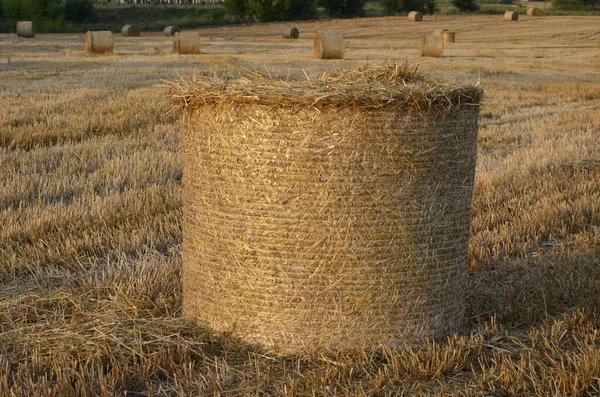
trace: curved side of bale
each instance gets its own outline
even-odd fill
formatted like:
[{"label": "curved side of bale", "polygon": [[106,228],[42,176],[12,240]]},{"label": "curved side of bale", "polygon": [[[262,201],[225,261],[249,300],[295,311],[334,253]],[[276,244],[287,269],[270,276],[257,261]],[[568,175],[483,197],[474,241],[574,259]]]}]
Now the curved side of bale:
[{"label": "curved side of bale", "polygon": [[121,30],[121,32],[122,36],[131,37],[139,37],[140,35],[140,29],[135,25],[124,25]]},{"label": "curved side of bale", "polygon": [[299,31],[296,27],[292,27],[290,28],[285,28],[282,33],[282,37],[285,39],[298,39],[299,37]]},{"label": "curved side of bale", "polygon": [[113,53],[114,46],[113,41],[113,36],[111,31],[88,31],[85,36],[86,40],[85,48],[87,53],[92,54],[106,54]]},{"label": "curved side of bale", "polygon": [[408,20],[412,22],[419,22],[423,20],[423,13],[416,11],[410,11],[408,15]]},{"label": "curved side of bale", "polygon": [[444,40],[441,36],[429,35],[424,35],[421,41],[420,52],[420,57],[442,57],[444,48]]},{"label": "curved side of bale", "polygon": [[530,7],[529,9],[528,7],[527,14],[529,16],[539,16],[541,15],[541,11],[539,8],[535,7]]},{"label": "curved side of bale", "polygon": [[360,70],[294,80],[249,75],[217,77],[209,74],[173,86],[170,96],[183,113],[182,149],[184,154],[183,227],[183,313],[203,324],[280,354],[309,350],[349,350],[374,347],[384,344],[399,348],[460,331],[464,325],[468,244],[477,145],[477,123],[481,89],[408,76],[393,68],[390,72],[373,67]]},{"label": "curved side of bale", "polygon": [[344,42],[342,37],[330,31],[317,31],[314,43],[314,56],[318,59],[344,59]]},{"label": "curved side of bale", "polygon": [[518,21],[518,13],[514,11],[506,11],[504,15],[504,21]]},{"label": "curved side of bale", "polygon": [[34,25],[33,21],[19,21],[16,25],[16,31],[18,36],[21,37],[27,38],[31,38],[35,37]]},{"label": "curved side of bale", "polygon": [[176,32],[174,35],[174,51],[179,54],[200,54],[201,39],[198,33],[194,32]]},{"label": "curved side of bale", "polygon": [[174,36],[176,32],[177,33],[181,31],[179,27],[175,25],[171,25],[173,26],[169,26],[165,27],[163,31],[164,35],[169,36]]}]

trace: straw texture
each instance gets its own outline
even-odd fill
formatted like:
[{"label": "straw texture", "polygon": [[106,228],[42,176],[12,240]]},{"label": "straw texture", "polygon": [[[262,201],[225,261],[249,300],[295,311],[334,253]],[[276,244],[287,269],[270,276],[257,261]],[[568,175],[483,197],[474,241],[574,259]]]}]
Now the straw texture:
[{"label": "straw texture", "polygon": [[140,35],[140,29],[135,25],[124,25],[121,30],[121,32],[122,36],[131,37],[139,37]]},{"label": "straw texture", "polygon": [[438,31],[434,31],[434,35],[442,37],[444,43],[454,43],[455,41],[455,32],[448,31],[447,29],[445,29]]},{"label": "straw texture", "polygon": [[176,32],[174,35],[174,51],[179,54],[200,54],[201,39],[198,33],[194,32]]},{"label": "straw texture", "polygon": [[385,344],[397,346],[415,344],[427,337],[440,337],[462,329],[466,270],[466,249],[469,233],[476,150],[477,120],[482,90],[423,78],[407,67],[396,66],[334,73],[291,81],[254,75],[220,77],[204,75],[172,85],[169,96],[183,114],[184,185],[183,304],[184,315],[280,354],[307,349],[348,350]]},{"label": "straw texture", "polygon": [[169,36],[173,36],[176,34],[174,33],[180,32],[180,28],[178,26],[174,25],[173,26],[169,26],[165,27],[163,31],[164,35]]},{"label": "straw texture", "polygon": [[314,56],[318,59],[344,59],[344,43],[343,38],[330,31],[317,31],[314,43]]},{"label": "straw texture", "polygon": [[415,11],[411,11],[408,15],[408,20],[412,22],[419,22],[423,20],[423,15],[421,12]]},{"label": "straw texture", "polygon": [[285,28],[282,33],[282,37],[285,39],[298,39],[299,37],[299,31],[296,27],[292,27],[290,28]]},{"label": "straw texture", "polygon": [[34,27],[34,23],[31,21],[18,21],[16,27],[17,35],[20,37],[31,38],[35,37]]},{"label": "straw texture", "polygon": [[442,57],[444,48],[444,40],[441,36],[431,35],[424,35],[421,40],[420,53],[420,57]]},{"label": "straw texture", "polygon": [[87,53],[94,54],[102,54],[113,53],[113,47],[114,49],[112,31],[87,31],[86,34],[86,43],[85,48]]},{"label": "straw texture", "polygon": [[518,19],[518,13],[514,11],[506,11],[504,15],[504,21],[517,21]]},{"label": "straw texture", "polygon": [[541,15],[541,11],[539,8],[535,7],[530,7],[529,9],[528,7],[527,14],[529,16],[539,16]]}]

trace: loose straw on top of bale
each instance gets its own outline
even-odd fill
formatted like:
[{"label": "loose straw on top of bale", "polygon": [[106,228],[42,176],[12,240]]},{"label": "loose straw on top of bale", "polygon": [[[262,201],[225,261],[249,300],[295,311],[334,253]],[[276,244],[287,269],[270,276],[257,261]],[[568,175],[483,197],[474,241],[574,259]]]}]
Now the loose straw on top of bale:
[{"label": "loose straw on top of bale", "polygon": [[16,25],[16,29],[18,37],[31,38],[35,37],[34,25],[33,21],[19,21]]},{"label": "loose straw on top of bale", "polygon": [[180,28],[178,26],[174,25],[173,26],[169,26],[165,27],[163,31],[164,35],[169,36],[173,36],[176,34],[174,33],[180,32]]},{"label": "loose straw on top of bale", "polygon": [[504,15],[504,21],[517,21],[518,19],[518,13],[514,11],[506,11]]},{"label": "loose straw on top of bale", "polygon": [[114,49],[112,31],[87,31],[85,37],[86,41],[85,48],[87,53],[102,54],[112,53]]},{"label": "loose straw on top of bale", "polygon": [[541,11],[539,8],[535,7],[530,7],[529,9],[528,7],[527,14],[529,16],[539,16],[541,15]]},{"label": "loose straw on top of bale", "polygon": [[176,32],[174,35],[174,51],[179,54],[200,54],[201,39],[198,33],[194,32]]},{"label": "loose straw on top of bale", "polygon": [[344,43],[343,38],[330,31],[317,31],[314,43],[314,56],[318,59],[344,59]]},{"label": "loose straw on top of bale", "polygon": [[414,22],[419,22],[423,20],[423,13],[416,11],[410,11],[408,15],[408,20]]},{"label": "loose straw on top of bale", "polygon": [[280,354],[304,350],[372,348],[381,344],[404,346],[460,331],[463,321],[469,229],[476,153],[477,119],[482,93],[479,87],[450,84],[422,76],[411,67],[394,65],[309,76],[281,77],[248,72],[237,75],[202,74],[170,85],[169,96],[182,113],[184,165],[183,202],[183,313],[200,322]]},{"label": "loose straw on top of bale", "polygon": [[121,30],[121,32],[122,36],[131,37],[139,37],[140,35],[140,29],[135,25],[124,25]]},{"label": "loose straw on top of bale", "polygon": [[285,28],[282,33],[282,37],[285,39],[298,39],[299,37],[299,31],[296,27],[292,27],[290,28]]},{"label": "loose straw on top of bale", "polygon": [[422,38],[420,48],[420,57],[442,57],[444,48],[444,40],[441,36],[431,35],[424,35]]}]

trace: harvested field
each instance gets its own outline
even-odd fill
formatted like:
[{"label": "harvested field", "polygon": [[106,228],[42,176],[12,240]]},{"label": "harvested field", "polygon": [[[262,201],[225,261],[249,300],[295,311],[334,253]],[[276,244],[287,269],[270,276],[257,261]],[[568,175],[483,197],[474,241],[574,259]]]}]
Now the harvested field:
[{"label": "harvested field", "polygon": [[[294,23],[303,34],[295,41],[281,41],[282,24],[202,29],[203,56],[182,57],[172,53],[172,38],[153,32],[138,38],[114,36],[114,54],[93,57],[85,55],[84,35],[37,35],[33,41],[0,34],[0,52],[12,61],[0,64],[0,170],[0,396],[27,396],[372,395],[498,396],[503,395],[598,395],[600,391],[600,84],[599,17],[522,17],[512,24],[496,16],[426,16],[419,25],[400,17]],[[469,257],[468,332],[442,341],[430,341],[420,348],[380,348],[364,351],[274,357],[225,335],[216,334],[181,317],[181,195],[182,161],[179,118],[166,101],[163,80],[175,80],[199,70],[271,69],[282,74],[406,61],[434,77],[481,85],[485,96],[480,117],[479,143]],[[333,30],[345,39],[344,60],[323,61],[313,58],[313,42],[317,30]],[[444,58],[419,58],[420,37],[444,28],[457,33],[461,39],[444,50]]]}]

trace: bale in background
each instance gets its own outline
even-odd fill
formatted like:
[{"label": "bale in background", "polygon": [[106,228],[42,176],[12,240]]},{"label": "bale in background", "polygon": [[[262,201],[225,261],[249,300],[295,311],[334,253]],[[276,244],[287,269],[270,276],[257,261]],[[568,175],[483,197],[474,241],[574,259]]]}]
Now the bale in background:
[{"label": "bale in background", "polygon": [[444,43],[444,39],[440,36],[432,35],[424,35],[421,41],[420,52],[420,57],[438,57],[438,58],[443,56]]},{"label": "bale in background", "polygon": [[411,11],[408,15],[408,20],[414,22],[419,22],[423,20],[423,15],[421,12],[415,11]]},{"label": "bale in background", "polygon": [[173,26],[169,26],[165,27],[163,31],[164,35],[169,36],[174,36],[176,32],[177,33],[180,32],[180,28],[178,26],[174,25]]},{"label": "bale in background", "polygon": [[201,39],[198,33],[194,32],[176,32],[174,35],[174,51],[179,54],[200,54]]},{"label": "bale in background", "polygon": [[292,27],[290,28],[285,28],[282,33],[282,37],[285,39],[298,39],[299,37],[299,31],[296,27]]},{"label": "bale in background", "polygon": [[455,32],[451,32],[446,29],[443,29],[439,31],[434,31],[434,35],[437,36],[441,36],[445,44],[446,43],[454,43],[455,41]]},{"label": "bale in background", "polygon": [[140,35],[140,29],[135,25],[124,25],[122,28],[121,32],[122,36],[131,37],[139,37]]},{"label": "bale in background", "polygon": [[314,43],[314,56],[318,59],[344,59],[344,43],[343,38],[330,31],[317,31]]},{"label": "bale in background", "polygon": [[527,14],[529,16],[539,16],[541,15],[541,11],[539,8],[535,7],[530,7],[529,9],[528,7]]},{"label": "bale in background", "polygon": [[34,26],[34,25],[33,21],[19,21],[16,25],[16,29],[18,37],[31,38],[35,37]]},{"label": "bale in background", "polygon": [[504,21],[517,21],[518,19],[518,13],[514,11],[506,11],[504,15]]},{"label": "bale in background", "polygon": [[467,275],[467,254],[477,145],[477,121],[482,92],[478,87],[446,83],[419,75],[409,67],[389,66],[289,78],[248,73],[220,76],[209,72],[171,86],[170,97],[182,113],[183,185],[183,315],[279,354],[310,350],[353,350],[387,345],[395,347],[418,344],[428,338],[442,338],[463,328]]},{"label": "bale in background", "polygon": [[87,53],[94,54],[102,54],[113,53],[114,44],[113,43],[113,36],[111,31],[88,31],[85,36],[86,40],[85,48]]}]

